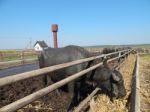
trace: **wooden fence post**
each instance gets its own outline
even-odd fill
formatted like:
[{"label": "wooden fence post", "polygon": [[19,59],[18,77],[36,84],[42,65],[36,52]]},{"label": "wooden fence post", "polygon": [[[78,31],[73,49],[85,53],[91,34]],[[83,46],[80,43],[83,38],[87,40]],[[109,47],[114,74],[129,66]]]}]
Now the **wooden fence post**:
[{"label": "wooden fence post", "polygon": [[21,57],[22,63],[24,66],[24,51],[22,49],[21,53]]},{"label": "wooden fence post", "polygon": [[3,54],[4,53],[0,52],[0,61],[3,61]]}]

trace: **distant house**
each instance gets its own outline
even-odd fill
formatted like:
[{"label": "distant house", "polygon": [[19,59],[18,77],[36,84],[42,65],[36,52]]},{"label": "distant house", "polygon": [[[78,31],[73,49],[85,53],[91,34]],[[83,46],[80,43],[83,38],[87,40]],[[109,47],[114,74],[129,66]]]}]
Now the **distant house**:
[{"label": "distant house", "polygon": [[34,50],[37,51],[43,51],[45,47],[46,48],[49,46],[44,42],[46,41],[37,41],[34,45]]}]

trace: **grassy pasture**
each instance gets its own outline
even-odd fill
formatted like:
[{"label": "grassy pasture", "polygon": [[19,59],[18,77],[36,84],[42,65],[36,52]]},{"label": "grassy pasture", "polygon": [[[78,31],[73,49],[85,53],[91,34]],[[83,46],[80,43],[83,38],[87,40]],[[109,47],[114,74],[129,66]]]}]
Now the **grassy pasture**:
[{"label": "grassy pasture", "polygon": [[150,44],[131,44],[127,45],[101,45],[89,46],[85,46],[85,48],[114,48],[117,47],[115,48],[122,47],[126,47],[139,48],[145,48],[150,49]]},{"label": "grassy pasture", "polygon": [[141,57],[141,59],[145,61],[148,61],[150,64],[150,54],[143,54],[139,56]]},{"label": "grassy pasture", "polygon": [[37,55],[35,51],[33,50],[0,50],[0,62],[4,61],[8,61],[19,60],[26,59],[37,58]]}]

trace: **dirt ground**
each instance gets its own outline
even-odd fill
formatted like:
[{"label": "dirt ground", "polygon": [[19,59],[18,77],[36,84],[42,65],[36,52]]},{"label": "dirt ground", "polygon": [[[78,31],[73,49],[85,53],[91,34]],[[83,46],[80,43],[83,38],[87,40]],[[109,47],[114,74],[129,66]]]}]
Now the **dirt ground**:
[{"label": "dirt ground", "polygon": [[109,97],[103,94],[104,95],[99,95],[94,97],[90,102],[90,108],[89,112],[128,112],[128,103],[131,91],[131,81],[133,73],[134,66],[135,62],[135,57],[134,55],[130,55],[127,59],[125,63],[122,66],[120,70],[121,73],[123,74],[124,82],[127,94],[124,98],[120,99],[113,99],[113,101],[111,101]]},{"label": "dirt ground", "polygon": [[[0,88],[0,107],[2,107],[13,102],[30,94],[34,92],[43,88],[45,84],[44,85],[43,77],[35,77],[37,78],[32,78],[24,81],[13,83],[15,84],[8,85]],[[17,112],[66,112],[66,109],[68,105],[68,99],[70,98],[68,94],[63,92],[60,92],[61,95],[59,96],[55,93],[57,92],[52,92],[45,96],[24,107],[18,110]]]},{"label": "dirt ground", "polygon": [[141,55],[139,59],[140,69],[139,68],[140,72],[139,71],[140,78],[140,98],[141,108],[141,112],[150,112],[150,55],[148,55],[144,54],[146,55]]}]

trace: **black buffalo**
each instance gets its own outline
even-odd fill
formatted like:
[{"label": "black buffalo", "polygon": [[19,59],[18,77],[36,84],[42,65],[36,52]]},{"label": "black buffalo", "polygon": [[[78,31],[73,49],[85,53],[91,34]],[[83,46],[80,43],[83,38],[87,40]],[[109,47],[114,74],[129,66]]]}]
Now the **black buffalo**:
[{"label": "black buffalo", "polygon": [[[69,83],[68,82],[67,89],[70,94],[71,98],[70,104],[68,110],[71,110],[73,107],[78,105],[78,103],[86,97],[88,93],[92,91],[95,87],[99,87],[111,96],[118,97],[122,97],[125,95],[125,91],[124,84],[122,76],[118,71],[114,70],[113,71],[108,68],[110,67],[107,67],[106,60],[103,66],[98,68],[91,72],[90,72],[83,76]],[[41,52],[41,53],[39,56],[39,62],[40,68],[46,67],[54,65],[68,62],[85,58],[92,56],[88,51],[81,47],[77,46],[66,46],[68,47],[60,48],[48,48]],[[51,78],[52,81],[55,82],[59,81],[63,79],[89,67],[96,63],[98,63],[94,61],[89,61],[91,62],[88,62],[80,64],[70,67],[56,71],[53,74],[49,75],[47,73],[48,78],[47,79]],[[93,84],[92,86],[88,83],[90,82]]]}]

